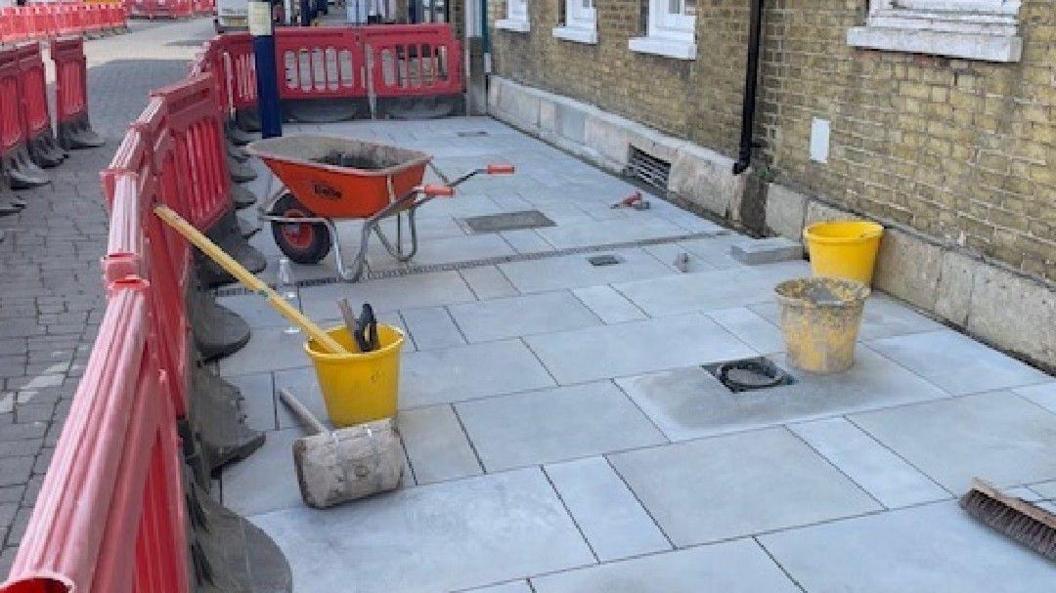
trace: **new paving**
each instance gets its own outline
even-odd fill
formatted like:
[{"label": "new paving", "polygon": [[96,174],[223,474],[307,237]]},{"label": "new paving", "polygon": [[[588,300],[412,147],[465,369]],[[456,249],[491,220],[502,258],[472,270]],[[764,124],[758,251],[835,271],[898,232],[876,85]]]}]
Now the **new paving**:
[{"label": "new paving", "polygon": [[[221,473],[222,501],[269,532],[290,559],[296,590],[335,589],[363,592],[487,591],[493,593],[664,592],[1032,592],[1051,586],[1056,567],[969,520],[954,502],[976,474],[1040,501],[1056,491],[1056,386],[1051,377],[946,328],[882,293],[868,301],[854,368],[837,376],[814,376],[788,367],[772,290],[778,281],[811,273],[803,260],[744,266],[730,256],[731,248],[757,242],[652,197],[649,211],[610,208],[637,188],[485,117],[422,122],[365,122],[287,128],[288,133],[321,132],[393,143],[430,152],[445,175],[494,161],[517,164],[516,176],[473,179],[454,197],[420,209],[422,247],[412,266],[400,265],[372,242],[369,279],[356,284],[337,282],[332,254],[318,266],[297,266],[300,308],[315,319],[338,323],[337,299],[371,303],[385,321],[406,330],[398,416],[407,463],[402,489],[328,510],[308,510],[300,501],[289,448],[302,431],[276,399],[275,389],[289,387],[322,417],[326,410],[298,336],[285,333],[286,323],[252,296],[228,290],[220,301],[248,317],[256,332],[247,349],[219,362],[219,370],[243,389],[252,426],[269,431],[264,449]],[[734,395],[701,366],[766,355],[796,378],[792,385]],[[474,232],[466,218],[537,210],[555,225],[486,233]],[[266,231],[251,241],[274,261],[281,255]],[[354,247],[358,224],[341,223],[342,246]],[[614,255],[616,263],[595,267],[588,257]],[[680,253],[689,253],[688,273],[672,264]],[[266,190],[264,169],[253,189]]]},{"label": "new paving", "polygon": [[[333,254],[316,266],[295,265],[301,309],[317,320],[336,324],[339,298],[372,303],[382,320],[406,331],[398,417],[407,464],[400,490],[327,510],[312,510],[301,504],[289,447],[303,431],[277,401],[276,389],[287,386],[321,417],[326,411],[301,341],[257,296],[223,290],[220,302],[242,314],[254,329],[248,347],[217,364],[221,373],[241,388],[250,425],[268,433],[264,448],[220,473],[221,501],[265,530],[287,554],[297,591],[555,593],[781,593],[1032,592],[1049,590],[1056,567],[971,521],[954,502],[974,475],[984,476],[1019,495],[1043,502],[1056,495],[1056,386],[1053,378],[942,326],[881,293],[869,299],[853,369],[838,376],[814,376],[788,368],[771,289],[781,280],[810,274],[802,260],[743,266],[729,252],[755,241],[652,197],[650,210],[611,209],[610,205],[635,190],[631,185],[487,118],[454,118],[421,122],[386,121],[287,127],[287,133],[323,131],[429,151],[447,175],[490,162],[516,163],[516,176],[473,179],[452,199],[438,200],[419,211],[422,246],[413,268],[399,265],[372,242],[369,279],[355,284],[336,282]],[[5,272],[2,308],[4,392],[13,409],[0,416],[0,525],[10,525],[3,558],[9,562],[34,496],[91,341],[102,305],[96,263],[107,234],[94,174],[109,152],[74,167],[70,183],[20,218],[17,233],[0,245],[0,256],[15,272]],[[706,372],[704,364],[766,355],[797,379],[790,385],[735,395]],[[467,217],[538,210],[555,226],[475,234]],[[207,22],[195,21],[132,34],[171,40],[172,61],[185,60],[194,49],[177,43],[207,35]],[[267,228],[251,240],[270,259],[264,278],[273,279],[279,252]],[[339,223],[343,248],[352,249],[359,235],[357,222]],[[118,96],[119,75],[104,86],[102,57],[91,80]],[[257,162],[261,176],[248,187],[263,196],[269,177]],[[617,263],[595,267],[587,258],[611,254]],[[688,273],[673,265],[681,253],[689,253]],[[125,122],[140,108],[128,105]]]}]

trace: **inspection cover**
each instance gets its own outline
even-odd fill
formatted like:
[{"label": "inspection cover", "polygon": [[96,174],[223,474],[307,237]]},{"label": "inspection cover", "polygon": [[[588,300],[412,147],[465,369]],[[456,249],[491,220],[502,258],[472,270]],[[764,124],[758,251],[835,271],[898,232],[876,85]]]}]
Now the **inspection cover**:
[{"label": "inspection cover", "polygon": [[457,132],[457,137],[484,137],[489,135],[487,131],[479,130],[472,131],[461,131]]},{"label": "inspection cover", "polygon": [[796,383],[795,378],[766,357],[756,357],[703,365],[703,368],[717,379],[728,389],[734,393],[739,393],[792,384]]},{"label": "inspection cover", "polygon": [[602,254],[604,255],[599,255],[587,257],[588,262],[592,265],[597,267],[604,266],[615,265],[620,263],[624,260],[617,256],[612,254]]},{"label": "inspection cover", "polygon": [[555,223],[539,211],[534,210],[521,211],[465,218],[464,223],[475,233],[491,233],[503,231],[555,226]]}]

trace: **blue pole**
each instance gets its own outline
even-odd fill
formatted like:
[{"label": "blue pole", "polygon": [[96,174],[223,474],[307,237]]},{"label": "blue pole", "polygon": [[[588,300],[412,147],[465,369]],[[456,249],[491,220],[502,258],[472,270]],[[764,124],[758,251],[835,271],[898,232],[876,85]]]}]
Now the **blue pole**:
[{"label": "blue pole", "polygon": [[282,136],[281,113],[276,69],[275,46],[273,31],[271,4],[269,0],[251,0],[247,3],[249,27],[253,43],[257,85],[258,110],[261,123],[262,137],[267,138]]},{"label": "blue pole", "polygon": [[300,0],[300,23],[302,27],[307,27],[311,25],[311,0]]}]

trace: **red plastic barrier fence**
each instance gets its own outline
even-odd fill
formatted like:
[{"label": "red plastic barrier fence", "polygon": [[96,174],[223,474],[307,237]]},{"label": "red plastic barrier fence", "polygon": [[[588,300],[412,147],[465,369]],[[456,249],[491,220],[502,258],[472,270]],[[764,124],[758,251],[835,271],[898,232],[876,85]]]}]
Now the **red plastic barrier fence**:
[{"label": "red plastic barrier fence", "polygon": [[4,162],[13,155],[15,151],[26,144],[26,130],[23,120],[23,112],[21,106],[21,96],[19,90],[19,52],[15,47],[9,48],[0,48],[0,162]]},{"label": "red plastic barrier fence", "polygon": [[[228,95],[227,100],[232,109],[242,109],[255,107],[257,102],[257,93],[254,57],[251,36],[247,33],[233,33],[222,36],[222,59],[225,75]],[[282,35],[284,29],[279,29],[278,34]]]},{"label": "red plastic barrier fence", "polygon": [[[126,26],[126,11],[118,5],[50,2],[20,7],[10,7],[0,8],[0,43],[14,43],[32,40],[41,40],[50,39],[60,35],[72,35],[85,33],[98,34],[112,30],[123,30]],[[191,0],[179,0],[186,3]]]},{"label": "red plastic barrier fence", "polygon": [[187,17],[193,15],[194,10],[192,0],[132,0],[130,7],[130,16],[150,19],[159,18],[178,18]]},{"label": "red plastic barrier fence", "polygon": [[56,78],[55,88],[56,100],[56,119],[59,126],[69,122],[74,122],[86,116],[88,111],[86,73],[86,59],[83,49],[83,39],[79,37],[66,37],[56,39],[51,45],[51,56],[54,63]]},{"label": "red plastic barrier fence", "polygon": [[225,214],[233,208],[230,192],[230,181],[226,158],[226,149],[222,124],[217,111],[213,74],[203,74],[159,90],[152,94],[164,100],[168,121],[167,126],[172,135],[176,160],[176,173],[183,182],[181,188],[186,196],[186,204],[190,222],[203,232],[213,226]]},{"label": "red plastic barrier fence", "polygon": [[279,69],[285,76],[280,75],[281,84],[280,97],[287,99],[366,97],[367,88],[363,75],[365,60],[364,49],[359,37],[358,29],[344,27],[304,28],[280,29],[276,37],[276,56]]},{"label": "red plastic barrier fence", "polygon": [[22,99],[22,105],[28,142],[33,142],[44,134],[52,135],[50,115],[46,95],[46,85],[44,65],[39,43],[33,42],[17,46],[19,79],[19,92]]},{"label": "red plastic barrier fence", "polygon": [[363,42],[370,57],[370,68],[374,93],[379,97],[393,97],[439,95],[456,95],[462,92],[461,57],[461,47],[449,26],[444,24],[390,25],[366,27],[362,29]]},{"label": "red plastic barrier fence", "polygon": [[[154,289],[144,281],[131,278],[110,285],[107,308],[92,351],[6,583],[0,589],[5,593],[100,591],[119,593],[150,591],[184,593],[188,591],[186,513],[181,477],[179,437],[168,391],[170,380],[158,367],[155,346],[159,340],[150,333],[149,292]],[[129,219],[138,217],[134,184],[120,184],[114,214]]]}]

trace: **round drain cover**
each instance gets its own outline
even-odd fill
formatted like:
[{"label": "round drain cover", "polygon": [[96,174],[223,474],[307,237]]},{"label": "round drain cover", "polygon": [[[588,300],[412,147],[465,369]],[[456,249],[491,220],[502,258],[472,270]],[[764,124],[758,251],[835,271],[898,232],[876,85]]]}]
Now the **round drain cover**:
[{"label": "round drain cover", "polygon": [[721,382],[731,389],[738,391],[751,390],[772,387],[783,383],[786,379],[786,374],[775,365],[765,364],[757,360],[745,360],[727,363],[720,366],[718,370],[718,377]]}]

